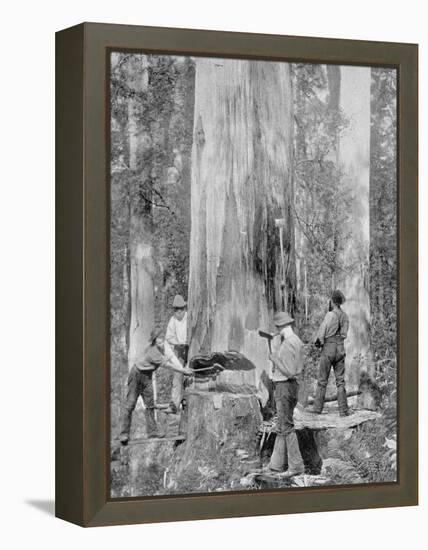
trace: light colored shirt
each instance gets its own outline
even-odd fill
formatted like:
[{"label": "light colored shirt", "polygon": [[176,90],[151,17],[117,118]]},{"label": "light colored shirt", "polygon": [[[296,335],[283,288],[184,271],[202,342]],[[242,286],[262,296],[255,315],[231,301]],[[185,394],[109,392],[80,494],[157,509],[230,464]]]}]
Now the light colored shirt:
[{"label": "light colored shirt", "polygon": [[172,316],[168,323],[166,331],[166,336],[165,338],[169,345],[173,346],[187,343],[187,313],[186,311],[183,318],[180,322],[175,316]]},{"label": "light colored shirt", "polygon": [[347,314],[343,310],[339,309],[334,309],[328,312],[325,317],[318,330],[316,338],[320,340],[321,344],[324,344],[325,339],[329,338],[337,334],[344,340],[347,336],[349,325],[349,320]]},{"label": "light colored shirt", "polygon": [[135,361],[135,364],[138,369],[142,371],[154,371],[164,364],[168,361],[167,357],[161,352],[157,346],[153,345],[149,345],[145,350],[141,358]]},{"label": "light colored shirt", "polygon": [[[303,371],[303,344],[299,337],[294,333],[291,327],[287,326],[281,332],[278,336],[274,337],[272,344],[272,359],[271,378],[274,382],[283,381],[296,377]],[[285,375],[278,367],[282,367],[289,375]]]},{"label": "light colored shirt", "polygon": [[180,370],[183,370],[181,363],[172,351],[166,347],[163,354],[156,345],[149,345],[145,350],[141,358],[135,362],[136,367],[141,371],[155,371],[160,367],[169,364]]}]

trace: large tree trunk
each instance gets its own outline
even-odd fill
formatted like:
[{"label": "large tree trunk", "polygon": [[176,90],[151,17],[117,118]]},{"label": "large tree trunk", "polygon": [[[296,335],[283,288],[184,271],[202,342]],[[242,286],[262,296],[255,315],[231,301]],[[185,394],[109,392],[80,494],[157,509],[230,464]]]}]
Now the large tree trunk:
[{"label": "large tree trunk", "polygon": [[[192,161],[192,215],[189,293],[189,316],[190,354],[232,349],[242,352],[255,364],[256,370],[242,376],[241,382],[257,385],[263,372],[268,366],[267,343],[256,334],[259,327],[269,327],[271,310],[286,308],[293,314],[295,275],[293,223],[291,217],[293,194],[291,175],[292,145],[292,102],[290,68],[288,64],[233,60],[201,59],[196,60],[195,119]],[[275,226],[275,218],[284,219],[286,285],[283,294],[279,283],[282,279],[279,240],[279,231]]]}]

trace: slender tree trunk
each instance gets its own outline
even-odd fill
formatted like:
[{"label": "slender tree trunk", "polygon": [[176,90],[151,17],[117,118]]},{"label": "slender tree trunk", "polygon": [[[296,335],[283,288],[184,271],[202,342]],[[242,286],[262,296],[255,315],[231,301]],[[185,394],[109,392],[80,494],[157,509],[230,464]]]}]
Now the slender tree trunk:
[{"label": "slender tree trunk", "polygon": [[[329,94],[327,107],[330,112],[337,113],[340,107],[341,91],[341,67],[337,65],[327,65],[327,73]],[[337,165],[339,161],[339,150],[340,142],[338,132],[335,136],[334,159]]]},{"label": "slender tree trunk", "polygon": [[397,278],[396,263],[397,259],[396,238],[397,231],[396,222],[396,166],[396,73],[395,69],[373,68],[371,72],[371,125],[370,148],[370,298],[372,317],[371,343],[378,360],[393,356],[396,352],[396,308]]},{"label": "slender tree trunk", "polygon": [[348,388],[355,387],[359,380],[359,368],[367,365],[370,361],[370,306],[366,275],[369,261],[370,224],[369,219],[369,169],[370,147],[370,68],[341,67],[341,91],[340,106],[345,115],[350,121],[350,128],[340,137],[340,163],[346,175],[346,181],[352,190],[353,198],[348,223],[352,238],[347,238],[342,255],[342,263],[349,268],[346,273],[340,273],[337,283],[348,299],[344,307],[349,317],[350,326],[346,343]]},{"label": "slender tree trunk", "polygon": [[[327,65],[326,68],[328,83],[328,89],[329,93],[328,97],[327,110],[331,120],[338,116],[340,108],[341,94],[341,67],[336,65]],[[339,262],[339,237],[338,233],[341,228],[337,227],[334,219],[333,222],[333,233],[331,269],[331,290],[335,290],[337,283],[337,265]],[[339,165],[340,157],[340,140],[339,131],[336,130],[333,137],[334,147],[329,155],[337,167]],[[332,209],[336,209],[336,205],[332,205]],[[327,214],[325,214],[331,216],[331,212]]]},{"label": "slender tree trunk", "polygon": [[[145,145],[143,137],[143,123],[138,102],[137,96],[133,95],[127,99],[128,113],[129,165],[132,174],[130,186],[130,223],[129,240],[130,262],[130,319],[128,356],[129,368],[134,364],[136,358],[141,354],[148,343],[150,331],[154,321],[154,285],[153,281],[154,271],[152,237],[152,214],[151,207],[141,194],[142,176],[139,162],[144,154]],[[136,56],[127,63],[128,78],[127,85],[135,94],[145,92],[148,86],[147,69],[147,61],[145,56]]]},{"label": "slender tree trunk", "polygon": [[196,62],[195,121],[192,160],[192,215],[189,294],[189,330],[192,354],[233,349],[245,354],[256,366],[255,379],[246,381],[257,385],[261,375],[268,367],[267,343],[256,334],[259,327],[269,327],[272,311],[281,307],[279,230],[275,226],[275,219],[284,219],[284,245],[286,254],[288,307],[293,314],[295,277],[294,234],[291,210],[293,196],[291,174],[292,148],[292,100],[290,70],[288,64],[233,60],[201,59]]},{"label": "slender tree trunk", "polygon": [[304,262],[304,290],[305,310],[305,322],[309,321],[308,320],[308,303],[309,293],[307,275],[307,264],[305,259]]}]

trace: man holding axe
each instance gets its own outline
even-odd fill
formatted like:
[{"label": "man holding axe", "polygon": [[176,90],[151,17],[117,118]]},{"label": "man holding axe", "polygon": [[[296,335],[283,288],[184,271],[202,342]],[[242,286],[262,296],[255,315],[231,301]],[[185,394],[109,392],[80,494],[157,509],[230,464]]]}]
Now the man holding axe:
[{"label": "man holding axe", "polygon": [[[259,330],[259,336],[267,338],[270,352],[269,357],[272,364],[270,376],[274,386],[274,395],[278,418],[277,433],[274,448],[269,465],[269,469],[278,472],[283,472],[283,477],[290,477],[304,473],[304,465],[294,427],[293,412],[297,404],[298,390],[298,377],[303,369],[303,357],[302,352],[303,344],[291,327],[294,321],[286,312],[279,312],[274,315],[274,323],[279,333],[274,336]],[[284,472],[286,454],[289,468]]]}]

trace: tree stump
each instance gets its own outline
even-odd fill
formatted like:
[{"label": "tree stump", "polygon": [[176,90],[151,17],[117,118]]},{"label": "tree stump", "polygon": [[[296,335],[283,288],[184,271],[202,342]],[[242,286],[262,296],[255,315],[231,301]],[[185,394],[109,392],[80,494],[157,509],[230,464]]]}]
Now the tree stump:
[{"label": "tree stump", "polygon": [[115,498],[159,495],[166,494],[165,485],[166,473],[172,460],[177,447],[183,440],[176,437],[163,439],[140,439],[132,441],[125,447],[117,447],[114,458],[111,463],[111,496]]},{"label": "tree stump", "polygon": [[186,441],[178,447],[172,464],[167,473],[166,488],[169,493],[204,492],[241,489],[240,480],[249,470],[259,467],[260,461],[256,437],[262,419],[258,400],[255,395],[223,392],[207,392],[195,390],[189,390],[186,395],[187,407],[187,420]]}]

